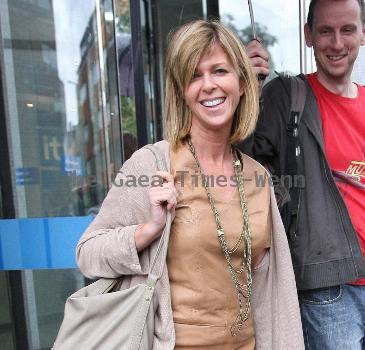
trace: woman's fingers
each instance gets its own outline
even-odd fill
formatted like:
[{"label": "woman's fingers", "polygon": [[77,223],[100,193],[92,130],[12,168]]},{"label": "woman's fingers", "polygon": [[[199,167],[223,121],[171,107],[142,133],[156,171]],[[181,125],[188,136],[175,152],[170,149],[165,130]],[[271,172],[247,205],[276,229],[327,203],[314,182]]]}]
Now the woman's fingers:
[{"label": "woman's fingers", "polygon": [[155,175],[155,177],[161,177],[161,181],[160,184],[161,185],[166,182],[169,183],[174,183],[174,179],[172,175],[170,173],[162,171],[157,171]]},{"label": "woman's fingers", "polygon": [[151,205],[158,206],[164,206],[166,203],[166,209],[171,210],[176,204],[177,190],[172,182],[165,182],[160,186],[156,187],[158,186],[151,187],[149,193],[150,201]]},{"label": "woman's fingers", "polygon": [[163,200],[169,203],[167,204],[171,204],[176,203],[177,191],[174,185],[174,180],[173,176],[169,173],[167,172],[157,171],[155,176],[159,176],[164,181],[161,181],[161,185],[152,187],[151,189],[154,194],[161,195],[162,197],[160,198],[166,198]]},{"label": "woman's fingers", "polygon": [[149,198],[151,206],[150,209],[150,222],[158,228],[162,228],[165,224],[166,220],[166,211],[174,212],[177,202],[177,191],[174,185],[174,179],[172,175],[167,172],[162,172],[160,171],[155,173],[155,180],[156,176],[160,177],[161,181],[154,181],[152,186],[149,190]]}]

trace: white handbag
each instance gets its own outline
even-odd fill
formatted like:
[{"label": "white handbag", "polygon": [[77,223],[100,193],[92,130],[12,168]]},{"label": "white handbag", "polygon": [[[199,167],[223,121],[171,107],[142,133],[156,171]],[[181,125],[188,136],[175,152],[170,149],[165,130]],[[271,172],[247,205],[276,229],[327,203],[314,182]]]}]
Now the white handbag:
[{"label": "white handbag", "polygon": [[[52,350],[73,350],[77,349],[88,350],[148,350],[152,348],[154,333],[154,316],[157,308],[157,304],[153,297],[157,281],[161,278],[166,257],[171,224],[171,216],[168,212],[165,228],[161,236],[157,250],[151,265],[146,283],[140,284],[124,290],[119,290],[121,279],[101,279],[77,291],[67,299],[65,307],[64,318]],[[157,148],[151,145],[144,146],[154,152],[159,170],[166,171],[167,167]]]}]

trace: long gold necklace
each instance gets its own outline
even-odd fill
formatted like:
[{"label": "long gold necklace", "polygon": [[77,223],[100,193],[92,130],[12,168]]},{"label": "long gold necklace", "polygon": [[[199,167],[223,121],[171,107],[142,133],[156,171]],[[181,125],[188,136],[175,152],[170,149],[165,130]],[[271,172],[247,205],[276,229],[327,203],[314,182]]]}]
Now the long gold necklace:
[{"label": "long gold necklace", "polygon": [[[239,311],[235,321],[231,327],[231,332],[232,336],[237,336],[242,328],[244,323],[248,319],[252,290],[252,280],[251,259],[252,241],[248,218],[248,213],[243,182],[243,172],[241,168],[241,163],[235,150],[233,165],[237,181],[241,208],[243,216],[243,224],[241,233],[233,248],[229,249],[225,236],[224,230],[222,226],[220,216],[206,181],[206,177],[203,172],[194,147],[189,137],[188,142],[188,147],[194,158],[202,179],[202,184],[205,189],[216,223],[218,239],[224,256],[227,262],[232,281],[235,287],[238,299]],[[242,265],[238,269],[234,267],[231,260],[231,256],[238,248],[242,242],[244,243]],[[246,269],[247,279],[245,286],[239,281],[238,274],[240,274]]]}]

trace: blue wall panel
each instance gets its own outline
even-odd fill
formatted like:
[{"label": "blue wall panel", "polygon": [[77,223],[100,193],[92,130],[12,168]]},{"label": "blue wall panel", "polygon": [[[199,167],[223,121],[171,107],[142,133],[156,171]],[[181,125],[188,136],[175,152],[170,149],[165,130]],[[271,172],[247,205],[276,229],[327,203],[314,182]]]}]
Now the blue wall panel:
[{"label": "blue wall panel", "polygon": [[75,255],[75,247],[81,235],[93,218],[92,216],[83,216],[81,217],[61,217],[20,219],[0,220],[0,270],[42,269],[55,269],[76,268]]}]

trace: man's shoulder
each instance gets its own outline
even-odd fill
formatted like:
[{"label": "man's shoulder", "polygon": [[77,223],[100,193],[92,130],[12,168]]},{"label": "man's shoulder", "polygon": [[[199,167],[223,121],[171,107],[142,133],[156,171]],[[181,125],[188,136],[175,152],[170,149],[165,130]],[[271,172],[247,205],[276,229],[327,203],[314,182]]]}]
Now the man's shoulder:
[{"label": "man's shoulder", "polygon": [[290,80],[280,75],[266,83],[262,90],[260,99],[262,107],[261,112],[263,114],[272,114],[275,110],[275,114],[277,114],[277,109],[282,110],[287,110],[290,106],[291,95],[291,91]]},{"label": "man's shoulder", "polygon": [[[295,76],[291,76],[287,74],[279,74],[279,75],[271,80],[263,86],[262,94],[265,98],[266,96],[285,97],[290,98],[291,94],[291,80]],[[300,78],[302,77],[300,76],[296,76]]]},{"label": "man's shoulder", "polygon": [[[306,96],[310,95],[312,91],[310,84],[309,84],[307,75],[301,74],[295,76],[286,74],[279,74],[278,76],[271,80],[263,87],[262,94],[262,99],[264,103],[266,99],[270,104],[275,103],[283,103],[283,101],[287,101],[288,104],[291,100],[293,92],[293,87],[295,92],[303,92],[303,87],[306,88],[304,92]],[[304,81],[304,85],[300,86],[299,81]]]},{"label": "man's shoulder", "polygon": [[290,82],[287,76],[286,75],[282,75],[280,74],[269,81],[265,84],[263,88],[263,92],[268,91],[274,91],[278,89],[281,90],[285,89],[290,87]]}]

